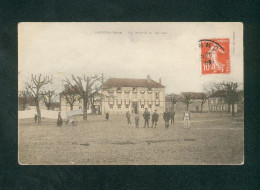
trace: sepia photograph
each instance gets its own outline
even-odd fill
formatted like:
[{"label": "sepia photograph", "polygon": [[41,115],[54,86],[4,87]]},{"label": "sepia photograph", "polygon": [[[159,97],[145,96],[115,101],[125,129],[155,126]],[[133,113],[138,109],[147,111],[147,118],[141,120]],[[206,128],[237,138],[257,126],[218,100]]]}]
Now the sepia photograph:
[{"label": "sepia photograph", "polygon": [[19,165],[244,165],[244,73],[243,40],[243,24],[238,22],[76,22],[20,22],[18,26],[18,159]]}]

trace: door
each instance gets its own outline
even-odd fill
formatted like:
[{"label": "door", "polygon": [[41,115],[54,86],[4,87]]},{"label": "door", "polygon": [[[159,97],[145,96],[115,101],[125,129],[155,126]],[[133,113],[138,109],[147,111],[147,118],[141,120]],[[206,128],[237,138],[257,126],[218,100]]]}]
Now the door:
[{"label": "door", "polygon": [[133,102],[133,111],[135,114],[138,113],[138,106],[137,102]]}]

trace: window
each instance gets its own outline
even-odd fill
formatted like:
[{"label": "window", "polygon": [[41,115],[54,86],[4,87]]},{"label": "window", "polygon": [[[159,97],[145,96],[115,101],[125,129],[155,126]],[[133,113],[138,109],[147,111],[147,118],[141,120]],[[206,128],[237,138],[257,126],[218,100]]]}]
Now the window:
[{"label": "window", "polygon": [[156,99],[159,99],[159,92],[156,92]]},{"label": "window", "polygon": [[147,106],[150,108],[152,108],[152,105]]},{"label": "window", "polygon": [[118,108],[121,108],[121,105],[118,105]]},{"label": "window", "polygon": [[113,89],[109,89],[108,92],[111,94],[113,94],[114,90]]},{"label": "window", "polygon": [[141,108],[144,108],[144,105],[141,105]]},{"label": "window", "polygon": [[132,92],[136,94],[137,92],[137,88],[133,87],[132,90]]},{"label": "window", "polygon": [[125,108],[129,108],[129,105],[125,105]]},{"label": "window", "polygon": [[113,105],[110,105],[110,108],[113,109]]},{"label": "window", "polygon": [[117,90],[120,91],[121,91],[121,87],[118,87]]}]

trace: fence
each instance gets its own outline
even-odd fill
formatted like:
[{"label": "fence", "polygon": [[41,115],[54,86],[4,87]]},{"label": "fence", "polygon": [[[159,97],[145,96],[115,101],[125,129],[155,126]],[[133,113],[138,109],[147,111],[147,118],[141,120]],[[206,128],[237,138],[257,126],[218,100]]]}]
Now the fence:
[{"label": "fence", "polygon": [[[62,118],[66,118],[71,116],[83,114],[83,110],[82,109],[69,111],[58,111],[47,110],[41,109],[41,117],[55,119],[59,118],[58,117],[58,113],[60,112]],[[25,110],[23,111],[18,111],[18,119],[20,119],[33,118],[37,112],[36,110]]]}]

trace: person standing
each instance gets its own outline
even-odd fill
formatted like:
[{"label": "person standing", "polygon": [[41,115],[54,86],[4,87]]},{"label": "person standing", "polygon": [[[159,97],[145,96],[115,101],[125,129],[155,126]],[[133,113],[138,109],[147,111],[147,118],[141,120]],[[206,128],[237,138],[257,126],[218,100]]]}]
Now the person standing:
[{"label": "person standing", "polygon": [[139,128],[139,122],[140,118],[138,113],[136,113],[135,118],[135,122],[136,128]]},{"label": "person standing", "polygon": [[184,128],[189,128],[190,126],[190,121],[191,117],[190,116],[190,112],[188,111],[184,113]]},{"label": "person standing", "polygon": [[158,120],[159,116],[157,112],[157,111],[156,109],[152,115],[152,127],[155,126],[156,128]]},{"label": "person standing", "polygon": [[106,112],[106,114],[105,119],[108,120],[109,120],[109,112]]},{"label": "person standing", "polygon": [[165,122],[165,127],[168,128],[169,128],[170,112],[169,114],[168,110],[167,108],[163,115],[163,118]]},{"label": "person standing", "polygon": [[146,107],[145,109],[145,113],[144,111],[143,116],[145,121],[144,128],[147,126],[149,129],[149,124],[150,114],[148,110],[147,109]]},{"label": "person standing", "polygon": [[131,125],[130,114],[129,110],[128,112],[127,110],[126,116],[128,124]]},{"label": "person standing", "polygon": [[60,111],[58,114],[57,126],[62,126],[63,123]]},{"label": "person standing", "polygon": [[170,121],[171,119],[171,124],[174,124],[174,120],[175,114],[174,110],[172,108],[171,112],[170,116],[171,115]]},{"label": "person standing", "polygon": [[37,121],[37,114],[35,114],[34,118],[35,124]]}]

